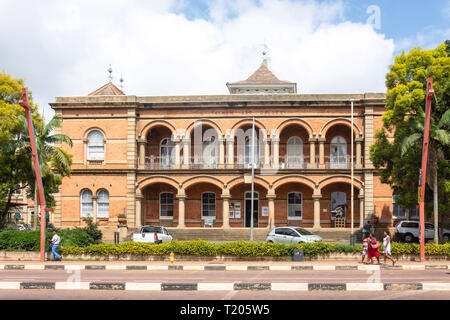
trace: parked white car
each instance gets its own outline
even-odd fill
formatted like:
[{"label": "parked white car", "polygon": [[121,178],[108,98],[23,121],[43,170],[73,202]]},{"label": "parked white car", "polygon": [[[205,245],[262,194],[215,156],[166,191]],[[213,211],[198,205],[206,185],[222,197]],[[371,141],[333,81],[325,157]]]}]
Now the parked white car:
[{"label": "parked white car", "polygon": [[144,226],[139,230],[141,231],[131,234],[131,241],[147,243],[152,243],[156,244],[165,243],[172,241],[172,237],[168,231],[164,227],[160,226]]},{"label": "parked white car", "polygon": [[[405,242],[410,243],[414,241],[418,241],[419,235],[419,221],[413,221],[405,220],[400,222],[396,227],[396,237],[401,241]],[[425,240],[432,239],[434,238],[434,224],[425,221]],[[449,241],[450,237],[450,230],[446,229],[443,229],[443,241]],[[440,227],[439,230],[440,233]]]},{"label": "parked white car", "polygon": [[295,243],[311,243],[324,240],[319,236],[303,228],[299,227],[276,227],[269,233],[266,239],[267,242],[282,243],[288,244]]}]

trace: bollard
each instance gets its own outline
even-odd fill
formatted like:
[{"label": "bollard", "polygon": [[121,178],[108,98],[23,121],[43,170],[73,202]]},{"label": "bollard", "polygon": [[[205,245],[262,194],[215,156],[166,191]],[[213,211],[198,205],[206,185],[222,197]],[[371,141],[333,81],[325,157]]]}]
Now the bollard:
[{"label": "bollard", "polygon": [[174,264],[174,254],[172,251],[170,254],[170,265],[173,266]]}]

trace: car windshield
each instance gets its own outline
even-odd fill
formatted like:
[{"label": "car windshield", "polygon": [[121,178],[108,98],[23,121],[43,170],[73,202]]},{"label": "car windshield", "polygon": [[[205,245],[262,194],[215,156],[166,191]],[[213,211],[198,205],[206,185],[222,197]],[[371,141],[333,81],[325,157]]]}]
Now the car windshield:
[{"label": "car windshield", "polygon": [[144,233],[162,233],[161,228],[159,227],[144,227],[142,231]]},{"label": "car windshield", "polygon": [[305,229],[301,228],[293,228],[301,235],[314,235],[313,233]]}]

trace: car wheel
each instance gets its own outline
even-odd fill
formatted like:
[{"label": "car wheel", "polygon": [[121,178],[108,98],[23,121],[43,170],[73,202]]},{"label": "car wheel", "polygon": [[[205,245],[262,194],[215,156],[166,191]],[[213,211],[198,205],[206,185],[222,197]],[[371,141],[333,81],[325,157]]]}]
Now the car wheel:
[{"label": "car wheel", "polygon": [[404,237],[404,239],[406,243],[410,243],[413,242],[414,238],[413,235],[408,233],[408,235],[407,233]]}]

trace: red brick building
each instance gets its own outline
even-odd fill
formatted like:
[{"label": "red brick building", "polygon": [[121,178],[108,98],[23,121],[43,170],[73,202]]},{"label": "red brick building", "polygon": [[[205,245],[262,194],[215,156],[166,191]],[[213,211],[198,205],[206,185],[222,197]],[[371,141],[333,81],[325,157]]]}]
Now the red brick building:
[{"label": "red brick building", "polygon": [[[263,61],[257,71],[246,80],[227,84],[230,95],[168,96],[142,96],[126,95],[110,82],[86,97],[57,97],[51,108],[64,117],[61,132],[71,137],[74,146],[67,151],[74,155],[72,176],[63,180],[54,214],[54,225],[66,227],[79,225],[82,218],[89,215],[100,221],[103,227],[117,227],[117,214],[126,213],[129,228],[146,224],[171,226],[180,228],[201,227],[212,222],[214,228],[250,227],[250,222],[252,149],[256,152],[255,187],[255,227],[264,228],[272,226],[297,225],[315,229],[341,227],[349,228],[353,217],[355,227],[359,228],[367,218],[376,215],[381,223],[392,225],[395,207],[391,187],[382,184],[369,158],[369,149],[374,140],[374,132],[381,127],[385,101],[385,93],[343,94],[298,94],[296,83],[279,80]],[[336,207],[342,207],[343,226],[336,222]],[[351,142],[353,138],[354,179],[351,183]],[[252,139],[253,116],[255,120],[255,140]],[[352,215],[351,196],[352,185],[354,196]],[[351,105],[353,100],[353,124],[351,121]]]}]

